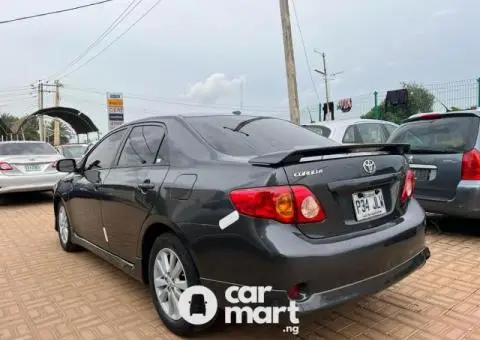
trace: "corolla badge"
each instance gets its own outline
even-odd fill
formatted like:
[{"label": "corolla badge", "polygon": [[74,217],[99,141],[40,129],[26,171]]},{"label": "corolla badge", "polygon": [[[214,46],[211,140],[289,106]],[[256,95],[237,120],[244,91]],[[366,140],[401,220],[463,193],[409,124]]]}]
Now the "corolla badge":
[{"label": "corolla badge", "polygon": [[366,173],[370,174],[374,174],[376,171],[376,165],[374,161],[369,159],[368,159],[363,162],[363,168]]},{"label": "corolla badge", "polygon": [[305,170],[296,172],[292,175],[295,177],[301,177],[314,175],[321,174],[323,173],[323,169],[314,169],[310,170]]}]

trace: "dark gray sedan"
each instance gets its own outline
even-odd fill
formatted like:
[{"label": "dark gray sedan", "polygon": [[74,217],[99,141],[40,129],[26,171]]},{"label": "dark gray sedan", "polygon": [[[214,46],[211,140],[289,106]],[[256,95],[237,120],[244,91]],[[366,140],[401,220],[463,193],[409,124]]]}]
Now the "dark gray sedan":
[{"label": "dark gray sedan", "polygon": [[410,166],[415,172],[417,184],[414,195],[427,212],[435,214],[443,214],[458,217],[480,219],[480,134],[479,130],[480,120],[480,111],[470,111],[439,113],[425,113],[412,116],[393,133],[388,142],[393,143],[407,143],[411,145],[409,156]]},{"label": "dark gray sedan", "polygon": [[[197,324],[190,323],[182,316],[181,297],[188,287],[200,285],[209,288],[221,308],[229,307],[228,292],[240,286],[271,287],[263,302],[267,305],[283,306],[296,305],[302,313],[332,306],[357,297],[385,289],[424,265],[430,254],[425,242],[425,213],[412,196],[415,181],[404,154],[409,145],[390,144],[341,145],[288,121],[273,118],[226,115],[218,116],[155,117],[128,123],[110,132],[91,148],[79,164],[67,159],[58,162],[56,169],[70,173],[58,183],[54,196],[55,227],[64,250],[73,251],[81,247],[91,251],[149,285],[155,307],[164,324],[176,334],[187,334],[198,329]],[[210,301],[206,306],[190,306],[190,313],[205,313],[211,305]]]}]

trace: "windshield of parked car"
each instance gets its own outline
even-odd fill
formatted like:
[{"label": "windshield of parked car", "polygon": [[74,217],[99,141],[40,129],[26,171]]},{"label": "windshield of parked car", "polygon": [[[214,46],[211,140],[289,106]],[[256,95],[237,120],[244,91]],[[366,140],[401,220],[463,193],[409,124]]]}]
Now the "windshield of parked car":
[{"label": "windshield of parked car", "polygon": [[410,144],[412,152],[418,151],[425,152],[431,151],[436,152],[455,152],[462,153],[473,148],[478,134],[478,128],[480,120],[478,117],[448,117],[444,118],[409,122],[403,125],[393,132],[388,142],[393,143],[405,143]]},{"label": "windshield of parked car", "polygon": [[338,145],[338,143],[321,136],[316,133],[285,120],[267,117],[218,116],[207,117],[186,117],[187,120],[214,149],[223,153],[234,156],[254,156],[279,151],[290,150],[297,147],[314,146],[322,147]]},{"label": "windshield of parked car", "polygon": [[63,155],[67,158],[78,158],[82,157],[85,152],[87,148],[87,145],[75,145],[73,146],[64,146],[62,147],[63,151]]},{"label": "windshield of parked car", "polygon": [[0,155],[4,156],[6,155],[10,156],[11,155],[50,155],[57,154],[57,152],[50,144],[46,143],[39,142],[37,143],[33,142],[23,143],[14,143],[8,142],[6,143],[0,143]]}]

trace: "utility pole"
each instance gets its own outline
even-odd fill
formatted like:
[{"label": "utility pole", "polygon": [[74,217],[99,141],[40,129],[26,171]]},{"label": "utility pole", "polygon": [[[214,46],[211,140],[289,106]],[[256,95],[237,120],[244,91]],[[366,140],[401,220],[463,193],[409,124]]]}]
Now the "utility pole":
[{"label": "utility pole", "polygon": [[[330,117],[333,121],[334,120],[334,116],[333,112],[330,112],[330,105],[329,107],[330,100],[330,96],[328,84],[328,77],[330,76],[334,76],[343,73],[343,71],[334,73],[330,75],[330,74],[327,73],[326,56],[324,52],[320,54],[322,55],[323,67],[323,71],[321,71],[317,69],[315,69],[315,71],[323,76],[325,85],[326,110],[326,118]],[[313,50],[317,53],[320,53],[320,52],[316,50]]]},{"label": "utility pole", "polygon": [[[53,143],[55,146],[60,145],[60,123],[59,119],[54,119],[54,124],[53,135],[54,133]],[[55,88],[55,100],[54,104],[57,108],[60,104],[60,87],[63,85],[58,81],[60,80],[55,80],[54,84]]]},{"label": "utility pole", "polygon": [[[38,110],[44,109],[43,108],[44,103],[43,98],[44,93],[43,89],[43,85],[42,81],[39,81],[38,86]],[[39,137],[41,141],[45,141],[44,134],[44,118],[42,114],[39,118]]]},{"label": "utility pole", "polygon": [[280,6],[281,21],[282,25],[285,60],[287,79],[288,94],[289,100],[290,118],[293,123],[298,124],[300,123],[299,107],[295,65],[293,45],[291,30],[289,7],[288,0],[279,0]]}]

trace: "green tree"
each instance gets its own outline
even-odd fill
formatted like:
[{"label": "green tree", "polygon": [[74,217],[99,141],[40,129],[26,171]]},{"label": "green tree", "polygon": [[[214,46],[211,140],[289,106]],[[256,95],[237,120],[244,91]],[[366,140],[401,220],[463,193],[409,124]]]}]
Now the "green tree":
[{"label": "green tree", "polygon": [[[68,143],[73,136],[73,134],[68,124],[60,120],[60,144],[64,144]],[[54,120],[53,120],[46,125],[46,141],[52,144],[54,143]]]},{"label": "green tree", "polygon": [[[16,124],[20,119],[20,118],[11,114],[7,113],[2,113],[0,116],[0,135],[7,136],[5,137],[10,138],[10,134],[14,129]],[[23,128],[19,132],[19,137],[23,135],[25,138],[25,140],[39,140],[38,128],[38,124],[36,119],[31,119],[24,123]],[[9,131],[4,131],[6,126]]]},{"label": "green tree", "polygon": [[[402,88],[407,89],[409,93],[408,102],[406,105],[395,107],[388,105],[386,112],[385,107],[385,102],[384,100],[380,103],[378,108],[380,119],[396,123],[400,123],[405,119],[414,114],[421,112],[431,112],[433,109],[433,105],[435,101],[435,96],[422,86],[415,83],[402,83]],[[362,116],[362,118],[366,118],[375,119],[376,117],[375,108],[372,108],[369,112]]]}]

